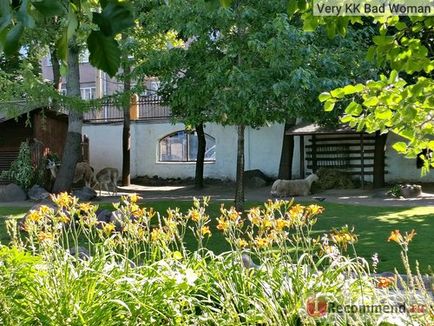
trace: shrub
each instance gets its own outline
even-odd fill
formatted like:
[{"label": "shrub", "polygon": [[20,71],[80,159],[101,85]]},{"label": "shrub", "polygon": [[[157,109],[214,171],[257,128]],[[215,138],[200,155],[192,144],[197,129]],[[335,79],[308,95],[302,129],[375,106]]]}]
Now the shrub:
[{"label": "shrub", "polygon": [[22,142],[19,151],[18,156],[16,160],[12,162],[10,169],[2,172],[0,177],[11,181],[22,187],[22,188],[26,190],[30,188],[34,184],[35,172],[34,168],[32,164],[31,151],[28,142]]},{"label": "shrub", "polygon": [[[171,324],[188,325],[196,324],[225,325],[278,325],[317,324],[332,325],[392,323],[386,314],[361,314],[349,312],[323,314],[317,304],[326,301],[337,305],[394,304],[391,294],[396,288],[392,281],[377,282],[371,275],[369,263],[352,253],[358,236],[347,227],[333,230],[320,239],[313,236],[313,228],[323,209],[317,205],[304,206],[285,201],[267,201],[263,206],[250,209],[244,216],[231,207],[221,206],[216,228],[224,234],[232,250],[217,256],[206,248],[205,243],[215,230],[210,227],[211,219],[206,211],[210,198],[195,199],[192,208],[183,213],[178,209],[169,209],[162,216],[151,208],[139,207],[137,195],[121,198],[121,203],[115,204],[116,218],[111,223],[99,222],[96,216],[97,207],[87,203],[79,203],[77,199],[66,194],[51,197],[57,207],[43,206],[29,213],[21,227],[26,231],[25,238],[16,233],[17,228],[12,219],[9,223],[12,239],[11,249],[3,247],[0,251],[0,323],[8,325],[151,325]],[[417,292],[427,310],[432,299],[421,285],[408,288],[401,299],[406,303]],[[414,233],[402,235],[396,231],[389,239],[402,245],[404,256]],[[416,322],[433,323],[428,310],[424,314],[397,316],[404,319],[403,323]],[[183,243],[186,231],[192,231],[197,240],[198,250],[188,251]],[[79,246],[87,246],[89,257],[79,255]],[[67,248],[75,248],[73,255]],[[251,256],[258,265],[249,260]]]}]

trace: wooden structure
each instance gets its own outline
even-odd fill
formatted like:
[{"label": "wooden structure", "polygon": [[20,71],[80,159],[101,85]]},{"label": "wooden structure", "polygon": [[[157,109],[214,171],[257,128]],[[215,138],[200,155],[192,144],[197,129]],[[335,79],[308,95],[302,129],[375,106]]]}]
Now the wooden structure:
[{"label": "wooden structure", "polygon": [[16,159],[21,143],[27,141],[30,143],[32,154],[32,159],[36,166],[48,152],[54,153],[60,157],[62,155],[68,127],[68,119],[67,115],[54,112],[49,110],[36,109],[25,113],[15,118],[7,117],[0,112],[0,172],[9,169],[12,162]]},{"label": "wooden structure", "polygon": [[[306,169],[310,169],[314,173],[320,168],[326,168],[337,169],[354,176],[359,176],[363,187],[367,176],[373,176],[374,187],[379,188],[384,186],[385,162],[385,149],[386,135],[361,133],[343,124],[336,129],[327,129],[315,124],[308,124],[304,123],[293,127],[286,130],[286,134],[292,137],[297,136],[300,138],[299,144],[300,158],[300,178],[304,178],[306,173]],[[308,142],[305,141],[308,136]]]}]

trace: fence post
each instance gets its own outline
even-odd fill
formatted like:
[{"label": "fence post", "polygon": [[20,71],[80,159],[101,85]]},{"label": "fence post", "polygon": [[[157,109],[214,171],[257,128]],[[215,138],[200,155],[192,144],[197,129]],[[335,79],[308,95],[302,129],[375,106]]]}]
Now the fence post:
[{"label": "fence post", "polygon": [[130,102],[130,114],[131,120],[138,120],[139,118],[139,109],[138,100],[138,96],[137,94],[133,94],[131,97]]}]

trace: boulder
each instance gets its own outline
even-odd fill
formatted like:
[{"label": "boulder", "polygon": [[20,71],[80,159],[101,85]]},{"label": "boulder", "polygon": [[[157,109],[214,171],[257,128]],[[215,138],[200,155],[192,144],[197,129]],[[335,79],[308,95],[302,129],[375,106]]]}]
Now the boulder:
[{"label": "boulder", "polygon": [[112,216],[112,212],[106,209],[102,209],[104,210],[98,210],[96,213],[98,222],[102,222],[109,223],[111,222],[113,218]]},{"label": "boulder", "polygon": [[81,201],[89,201],[94,199],[97,197],[97,193],[94,189],[84,186],[86,187],[80,188],[82,189],[74,190],[72,193],[72,195],[76,197]]},{"label": "boulder", "polygon": [[45,199],[49,197],[49,195],[50,195],[48,191],[42,187],[38,185],[34,185],[28,192],[28,197],[32,200],[36,201],[40,201]]},{"label": "boulder", "polygon": [[23,201],[27,199],[27,196],[24,190],[19,186],[15,184],[12,183],[2,188],[0,188],[0,202],[8,202]]},{"label": "boulder", "polygon": [[263,179],[259,177],[255,176],[254,177],[247,179],[246,178],[245,185],[249,188],[258,188],[265,187],[267,184],[267,182]]},{"label": "boulder", "polygon": [[411,184],[407,184],[405,185],[401,185],[400,189],[401,191],[401,196],[405,198],[410,198],[419,197],[422,193],[422,187],[419,185]]},{"label": "boulder", "polygon": [[244,172],[244,183],[246,187],[253,188],[258,188],[263,187],[271,183],[272,179],[266,175],[260,170],[258,169],[254,169],[256,170],[248,170]]}]

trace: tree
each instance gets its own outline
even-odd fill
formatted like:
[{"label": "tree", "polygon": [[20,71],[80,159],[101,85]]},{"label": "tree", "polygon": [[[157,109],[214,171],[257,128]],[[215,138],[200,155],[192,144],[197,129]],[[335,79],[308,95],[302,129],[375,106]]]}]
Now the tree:
[{"label": "tree", "polygon": [[332,41],[326,39],[324,30],[313,33],[304,33],[299,17],[287,17],[286,1],[275,1],[271,3],[245,2],[233,2],[229,8],[215,8],[205,1],[188,2],[179,0],[170,2],[168,6],[157,7],[148,21],[149,25],[148,32],[154,34],[169,29],[176,31],[186,44],[149,55],[148,71],[159,76],[162,84],[161,93],[170,105],[175,118],[193,126],[211,122],[237,126],[237,181],[236,200],[237,208],[241,210],[243,199],[244,144],[244,130],[246,126],[259,127],[275,122],[282,122],[300,117],[326,123],[338,121],[337,115],[325,114],[316,97],[322,90],[344,85],[351,80],[364,80],[376,76],[376,70],[361,59],[368,47],[362,41],[369,29],[351,30],[351,39],[337,38]]},{"label": "tree", "polygon": [[423,155],[426,163],[421,173],[426,173],[434,164],[434,158],[431,154],[434,150],[434,142],[431,137],[434,132],[434,99],[433,95],[434,87],[433,73],[434,65],[434,52],[432,40],[432,35],[434,28],[434,20],[430,17],[391,17],[377,19],[380,26],[379,34],[373,37],[374,44],[369,52],[370,58],[391,72],[381,75],[379,80],[372,80],[364,84],[350,85],[322,94],[320,100],[324,102],[326,111],[332,111],[336,102],[351,99],[341,120],[360,130],[387,132],[392,131],[406,140],[394,143],[393,148],[407,157],[414,158],[425,150],[427,154]]},{"label": "tree", "polygon": [[0,27],[0,32],[3,36],[0,41],[5,54],[10,55],[16,54],[22,45],[21,43],[24,30],[33,28],[42,21],[36,19],[40,15],[47,17],[57,17],[62,28],[62,32],[56,43],[56,53],[61,62],[63,71],[67,70],[67,88],[68,96],[72,98],[68,106],[69,111],[68,130],[62,164],[53,188],[54,192],[69,190],[73,179],[75,166],[80,156],[81,133],[83,114],[79,107],[74,106],[78,101],[80,95],[78,59],[82,39],[86,41],[90,54],[89,58],[92,65],[107,72],[111,76],[115,75],[120,65],[120,52],[118,43],[115,39],[116,35],[133,24],[133,18],[131,10],[125,3],[114,0],[101,2],[100,10],[92,10],[92,4],[87,1],[75,0],[66,1],[58,0],[43,0],[41,1],[27,1],[7,3],[3,2],[0,8],[3,17]]}]

